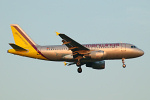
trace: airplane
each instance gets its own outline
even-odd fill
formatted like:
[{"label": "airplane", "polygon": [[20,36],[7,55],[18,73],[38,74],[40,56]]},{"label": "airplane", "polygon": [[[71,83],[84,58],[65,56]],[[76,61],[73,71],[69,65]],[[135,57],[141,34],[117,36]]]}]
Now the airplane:
[{"label": "airplane", "polygon": [[127,43],[112,43],[92,44],[81,44],[72,39],[66,35],[58,32],[56,32],[56,35],[60,36],[62,39],[62,45],[55,45],[41,46],[37,44],[23,31],[19,25],[15,24],[10,24],[15,43],[9,43],[9,45],[14,49],[10,49],[6,52],[13,54],[27,57],[44,60],[53,61],[64,61],[64,64],[68,66],[76,64],[78,73],[81,73],[82,71],[81,65],[86,65],[86,67],[89,67],[95,69],[105,69],[105,61],[103,60],[109,60],[122,59],[123,67],[124,68],[126,67],[125,60],[126,59],[134,58],[142,56],[144,53],[144,51],[143,51],[135,46],[135,45]]}]

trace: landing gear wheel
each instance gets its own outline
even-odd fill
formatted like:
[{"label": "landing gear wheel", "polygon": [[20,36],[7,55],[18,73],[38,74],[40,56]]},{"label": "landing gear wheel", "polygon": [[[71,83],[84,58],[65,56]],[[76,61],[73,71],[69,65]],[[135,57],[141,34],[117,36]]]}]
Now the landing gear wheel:
[{"label": "landing gear wheel", "polygon": [[80,73],[82,72],[82,68],[78,68],[77,70],[79,74]]},{"label": "landing gear wheel", "polygon": [[123,68],[127,67],[125,66],[127,65],[123,64]]}]

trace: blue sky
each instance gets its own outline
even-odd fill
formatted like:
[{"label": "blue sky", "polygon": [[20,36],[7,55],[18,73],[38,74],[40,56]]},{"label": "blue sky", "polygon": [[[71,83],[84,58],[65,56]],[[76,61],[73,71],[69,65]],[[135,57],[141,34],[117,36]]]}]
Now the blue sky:
[{"label": "blue sky", "polygon": [[[150,0],[93,0],[89,1],[85,0],[78,0],[74,1],[70,0],[44,0],[40,1],[34,0],[0,0],[0,30],[1,38],[0,46],[1,44],[0,55],[0,100],[78,100],[101,100],[149,100],[150,88],[150,69],[149,65],[150,47],[150,39],[149,41],[150,33]],[[83,73],[78,75],[76,66],[70,66],[68,67],[64,66],[63,62],[55,62],[38,60],[14,55],[7,53],[7,50],[12,48],[7,43],[14,43],[12,34],[10,24],[19,24],[22,28],[37,44],[44,45],[58,45],[62,44],[60,37],[56,36],[55,31],[64,33],[80,43],[111,43],[122,42],[134,44],[145,52],[144,56],[138,58],[125,60],[127,67],[123,70],[121,60],[106,61],[106,68],[103,70],[96,70],[83,66]]]}]

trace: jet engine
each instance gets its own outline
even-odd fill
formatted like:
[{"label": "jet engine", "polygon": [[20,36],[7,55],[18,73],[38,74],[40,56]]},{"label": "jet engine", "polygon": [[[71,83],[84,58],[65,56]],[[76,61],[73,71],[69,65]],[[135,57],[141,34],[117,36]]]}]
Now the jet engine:
[{"label": "jet engine", "polygon": [[102,59],[104,55],[104,51],[103,51],[99,50],[101,51],[91,51],[90,56],[92,59]]},{"label": "jet engine", "polygon": [[97,61],[95,62],[90,62],[86,63],[86,67],[90,67],[94,69],[104,69],[105,67],[105,61]]}]

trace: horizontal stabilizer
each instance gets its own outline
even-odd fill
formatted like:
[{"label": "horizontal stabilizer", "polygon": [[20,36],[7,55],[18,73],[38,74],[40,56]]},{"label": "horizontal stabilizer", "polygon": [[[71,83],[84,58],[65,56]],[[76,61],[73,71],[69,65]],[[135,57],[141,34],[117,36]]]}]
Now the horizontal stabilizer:
[{"label": "horizontal stabilizer", "polygon": [[11,43],[9,43],[10,46],[17,51],[27,51],[27,50],[15,44]]}]

